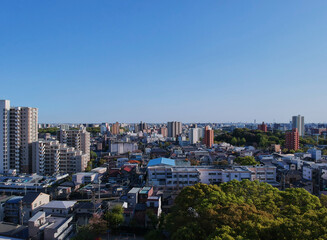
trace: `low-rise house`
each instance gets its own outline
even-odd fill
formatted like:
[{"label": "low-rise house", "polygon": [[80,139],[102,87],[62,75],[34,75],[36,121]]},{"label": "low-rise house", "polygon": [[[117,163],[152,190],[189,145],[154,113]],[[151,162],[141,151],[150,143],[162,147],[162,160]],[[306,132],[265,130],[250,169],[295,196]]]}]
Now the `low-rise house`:
[{"label": "low-rise house", "polygon": [[137,201],[140,203],[146,203],[149,197],[153,195],[153,187],[144,187],[139,191],[138,196],[139,200]]},{"label": "low-rise house", "polygon": [[45,215],[50,215],[58,217],[67,217],[72,215],[74,206],[77,202],[75,201],[52,201],[47,204],[44,205],[40,208],[47,214]]},{"label": "low-rise house", "polygon": [[50,199],[50,195],[44,193],[36,192],[29,192],[22,198],[23,216],[23,223],[26,224],[27,224],[29,219],[40,210],[40,207],[45,204],[49,203]]},{"label": "low-rise house", "polygon": [[135,206],[138,202],[138,196],[140,189],[141,188],[137,188],[135,187],[131,189],[127,194],[127,200],[129,207],[135,207]]},{"label": "low-rise house", "polygon": [[85,202],[79,202],[74,206],[75,220],[76,224],[81,226],[82,225],[86,225],[89,223],[89,219],[93,216],[94,213],[100,213],[101,211],[101,203]]},{"label": "low-rise house", "polygon": [[4,206],[4,221],[16,224],[19,224],[20,222],[21,210],[21,201],[23,197],[19,196],[15,197],[13,197],[6,201],[5,205]]},{"label": "low-rise house", "polygon": [[45,212],[40,211],[31,218],[28,223],[29,233],[29,238],[34,240],[60,240],[67,239],[73,231],[73,227],[72,223],[73,217],[63,218],[64,217],[59,217],[47,216]]}]

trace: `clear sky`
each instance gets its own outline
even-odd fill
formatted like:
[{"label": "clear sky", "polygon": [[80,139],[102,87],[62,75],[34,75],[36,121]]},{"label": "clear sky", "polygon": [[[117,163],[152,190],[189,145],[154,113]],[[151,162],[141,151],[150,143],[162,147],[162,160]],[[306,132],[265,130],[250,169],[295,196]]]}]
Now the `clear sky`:
[{"label": "clear sky", "polygon": [[245,121],[288,122],[292,115],[303,114],[307,122],[327,122],[327,112],[324,107],[327,99],[327,0],[307,1],[295,0],[265,1],[235,0],[231,1],[153,0],[144,1],[138,0],[84,0],[29,1],[23,0],[1,0],[0,5],[0,99],[11,99],[11,105],[39,107],[39,122],[139,122],[165,122],[169,120],[177,120],[185,122],[234,122]]}]

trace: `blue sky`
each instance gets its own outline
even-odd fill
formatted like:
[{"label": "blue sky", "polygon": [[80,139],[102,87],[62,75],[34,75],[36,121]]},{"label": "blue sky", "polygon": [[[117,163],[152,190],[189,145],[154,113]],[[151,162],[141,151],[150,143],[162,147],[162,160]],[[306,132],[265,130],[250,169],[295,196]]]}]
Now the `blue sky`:
[{"label": "blue sky", "polygon": [[299,0],[289,1],[229,1],[153,0],[143,1],[128,0],[104,1],[64,0],[50,1],[2,0],[0,4],[0,99],[10,99],[12,105],[39,107],[39,122],[139,122],[165,122],[171,120],[187,122],[234,122],[245,121],[288,122],[292,115],[303,114],[307,122],[327,122],[327,115],[324,105],[327,100],[327,0],[303,1]]}]

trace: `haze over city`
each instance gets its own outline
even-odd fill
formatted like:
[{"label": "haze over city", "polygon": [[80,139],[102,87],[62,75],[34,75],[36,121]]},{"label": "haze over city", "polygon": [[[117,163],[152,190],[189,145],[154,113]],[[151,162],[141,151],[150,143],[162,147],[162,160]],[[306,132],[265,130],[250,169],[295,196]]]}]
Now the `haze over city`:
[{"label": "haze over city", "polygon": [[184,122],[254,122],[289,122],[292,115],[303,114],[308,122],[326,122],[327,113],[316,106],[327,101],[326,88],[327,24],[327,1],[204,1],[147,1],[80,1],[2,1],[0,7],[0,72],[1,86],[0,99],[10,99],[13,106],[27,105],[39,108],[39,122],[140,122],[166,122],[173,119]]}]

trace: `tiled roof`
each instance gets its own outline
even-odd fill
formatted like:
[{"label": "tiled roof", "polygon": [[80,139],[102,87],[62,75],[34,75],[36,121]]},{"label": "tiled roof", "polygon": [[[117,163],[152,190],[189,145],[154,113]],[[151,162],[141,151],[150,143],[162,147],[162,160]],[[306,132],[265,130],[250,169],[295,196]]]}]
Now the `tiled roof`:
[{"label": "tiled roof", "polygon": [[22,198],[23,203],[29,204],[34,202],[37,197],[42,193],[38,192],[28,192],[23,198],[23,200]]}]

